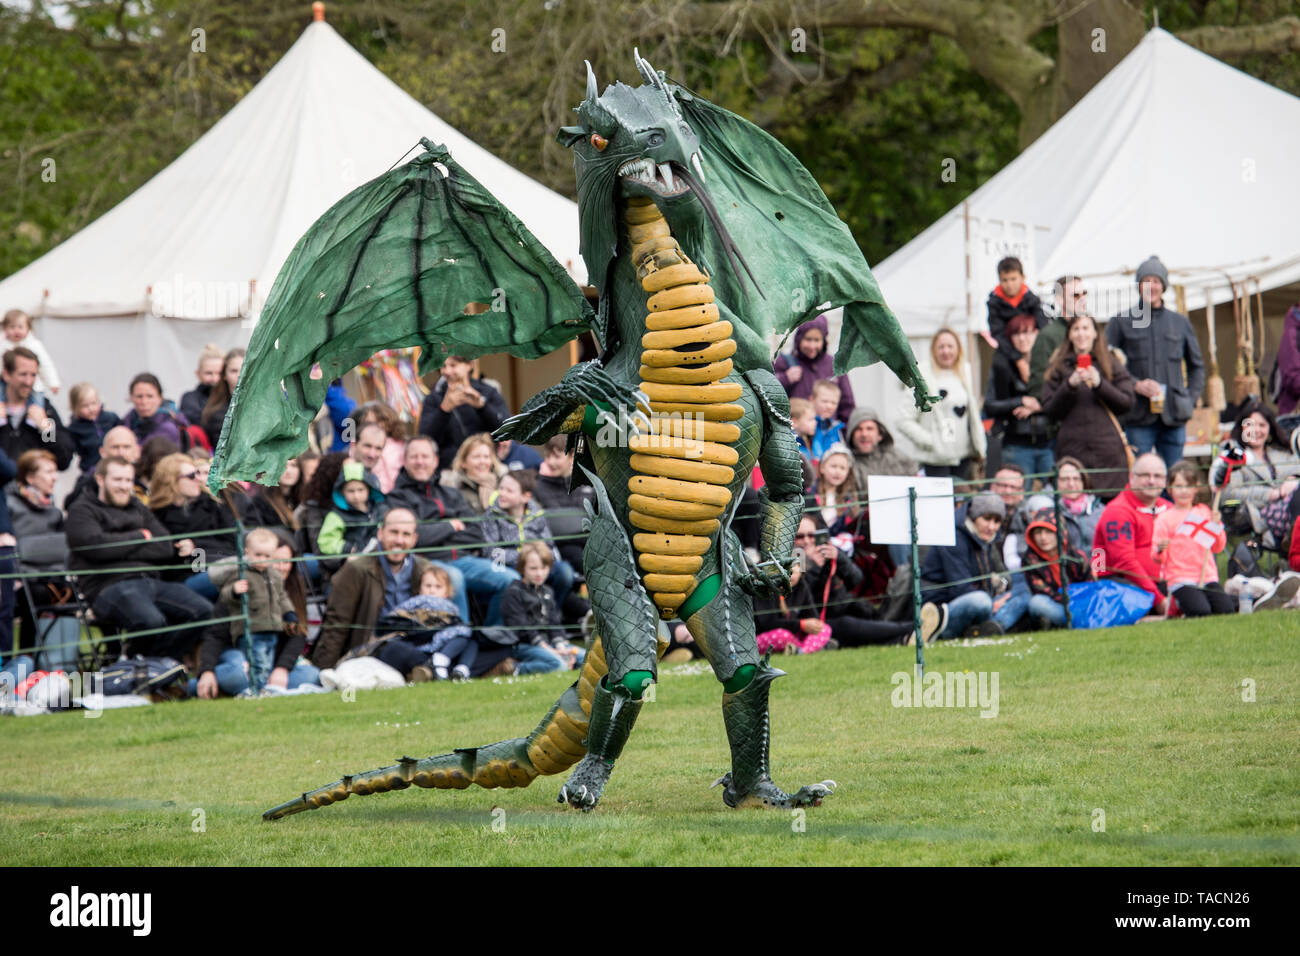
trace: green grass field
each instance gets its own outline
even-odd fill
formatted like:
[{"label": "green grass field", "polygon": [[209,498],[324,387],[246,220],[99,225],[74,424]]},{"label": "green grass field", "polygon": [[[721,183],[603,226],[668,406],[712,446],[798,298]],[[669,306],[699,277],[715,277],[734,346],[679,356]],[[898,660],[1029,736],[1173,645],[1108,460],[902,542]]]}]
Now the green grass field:
[{"label": "green grass field", "polygon": [[0,756],[0,858],[13,865],[433,864],[992,864],[1259,865],[1300,863],[1300,614],[1275,611],[1233,620],[1163,623],[1109,631],[1018,635],[1007,644],[933,647],[926,657],[929,672],[998,672],[998,715],[982,719],[977,709],[893,707],[891,674],[912,671],[911,648],[871,648],[779,660],[790,675],[773,684],[773,777],[786,788],[833,777],[841,789],[801,822],[790,812],[729,811],[708,785],[728,766],[717,684],[698,664],[666,669],[597,811],[583,816],[554,802],[562,779],[542,778],[524,790],[406,791],[363,797],[268,825],[260,811],[349,772],[528,732],[569,679],[563,675],[359,693],[351,704],[339,695],[169,704],[86,717],[79,713],[9,719]]}]

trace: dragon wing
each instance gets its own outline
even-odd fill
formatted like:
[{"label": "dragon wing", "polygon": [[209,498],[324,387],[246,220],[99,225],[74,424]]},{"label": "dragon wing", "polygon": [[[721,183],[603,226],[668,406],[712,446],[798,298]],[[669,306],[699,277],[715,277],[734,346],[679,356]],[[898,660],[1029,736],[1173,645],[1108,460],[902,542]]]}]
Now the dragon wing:
[{"label": "dragon wing", "polygon": [[255,330],[214,457],[209,483],[215,490],[232,480],[275,481],[288,459],[306,448],[308,428],[324,399],[329,383],[381,349],[422,345],[425,367],[449,353],[473,357],[502,351],[528,360],[548,353],[591,327],[594,314],[578,286],[529,230],[441,147],[422,140],[426,153],[352,191],[323,215],[302,237],[280,271]]},{"label": "dragon wing", "polygon": [[[887,305],[860,249],[811,174],[782,144],[754,124],[684,90],[674,89],[686,119],[700,140],[706,187],[732,235],[746,237],[743,254],[764,298],[760,308],[747,310],[749,315],[763,318],[767,331],[788,332],[830,308],[844,307],[844,319],[834,365],[837,374],[882,361],[913,391],[921,408],[928,407],[924,383],[905,334]],[[714,282],[725,301],[740,302],[747,294],[735,269],[715,268]],[[725,261],[726,254],[715,235],[705,231],[714,266]]]}]

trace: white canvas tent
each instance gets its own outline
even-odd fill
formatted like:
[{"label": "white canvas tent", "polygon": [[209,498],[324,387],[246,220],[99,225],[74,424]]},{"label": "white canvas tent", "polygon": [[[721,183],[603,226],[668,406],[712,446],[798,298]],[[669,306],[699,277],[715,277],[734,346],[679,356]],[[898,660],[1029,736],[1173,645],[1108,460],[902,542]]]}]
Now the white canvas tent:
[{"label": "white canvas tent", "polygon": [[213,341],[225,348],[248,343],[251,324],[291,248],[314,220],[350,190],[389,169],[423,137],[448,146],[452,156],[517,215],[579,282],[586,276],[579,256],[577,205],[509,166],[445,123],[383,75],[323,21],[314,22],[260,83],[174,162],[104,216],[0,284],[0,311],[19,307],[40,318],[36,331],[56,361],[64,383],[96,382],[108,408],[126,410],[126,383],[140,370],[154,371],[172,398],[193,387],[195,359],[203,343]]},{"label": "white canvas tent", "polygon": [[[1190,47],[1163,30],[1155,29],[1074,107],[1016,159],[956,207],[874,269],[887,302],[897,314],[919,358],[928,362],[929,336],[945,323],[964,332],[967,327],[967,253],[971,262],[970,303],[976,330],[984,328],[987,295],[996,283],[996,260],[1008,254],[1022,258],[1031,284],[1049,301],[1054,277],[1067,273],[1083,274],[1090,292],[1090,310],[1102,321],[1135,302],[1134,269],[1149,255],[1158,254],[1171,271],[1171,281],[1186,285],[1188,310],[1232,300],[1227,277],[1257,276],[1264,291],[1300,281],[1300,234],[1294,218],[1300,207],[1300,100]],[[860,404],[875,404],[881,412],[894,406],[898,383],[878,366],[856,373],[852,380]]]}]

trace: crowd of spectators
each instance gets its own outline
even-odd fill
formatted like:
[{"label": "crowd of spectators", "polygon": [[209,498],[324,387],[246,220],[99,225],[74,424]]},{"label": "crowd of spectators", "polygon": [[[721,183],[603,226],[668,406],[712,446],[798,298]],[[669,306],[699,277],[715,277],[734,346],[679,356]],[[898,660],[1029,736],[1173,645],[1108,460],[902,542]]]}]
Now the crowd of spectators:
[{"label": "crowd of spectators", "polygon": [[[108,642],[123,633],[122,652],[183,660],[191,695],[203,698],[318,685],[324,672],[373,655],[412,681],[573,669],[590,619],[583,578],[584,514],[594,499],[561,435],[537,449],[491,438],[510,412],[501,393],[463,357],[449,355],[414,427],[382,401],[356,405],[337,381],[326,395],[330,435],[288,465],[273,485],[233,484],[216,495],[205,485],[210,460],[244,362],[244,349],[205,348],[197,358],[195,387],[174,403],[149,371],[134,376],[119,415],[90,382],[71,385],[66,427],[50,399],[63,387],[26,314],[5,315],[0,436],[0,575],[22,568],[25,577],[0,579],[0,662],[29,668],[45,588],[74,584]],[[1295,603],[1300,574],[1261,584],[1249,569],[1221,584],[1218,560],[1230,537],[1248,537],[1300,570],[1300,459],[1291,436],[1261,400],[1242,405],[1231,441],[1210,475],[1183,456],[1184,429],[1205,377],[1189,320],[1164,306],[1168,274],[1154,256],[1137,271],[1141,306],[1098,327],[1079,277],[1063,276],[1046,304],[1029,290],[1019,261],[1004,259],[987,307],[994,354],[981,411],[957,333],[939,330],[921,369],[935,409],[896,408],[890,416],[856,403],[847,376],[834,376],[829,327],[822,316],[797,330],[792,353],[777,356],[773,369],[789,395],[792,425],[803,461],[806,505],[795,540],[798,559],[789,594],[755,603],[757,637],[763,651],[798,653],[1066,626],[1068,587],[1110,577],[1148,592],[1153,614],[1196,616],[1236,612],[1244,591],[1259,609]],[[908,546],[871,542],[868,479],[876,475],[952,477],[956,483],[955,546],[929,548],[914,568]],[[758,470],[740,500],[733,527],[759,560]],[[670,661],[701,656],[681,622],[670,622]],[[53,538],[65,543],[66,566],[27,560]],[[924,591],[920,633],[913,627],[912,575]],[[54,500],[60,471],[76,477],[69,495]],[[916,461],[896,447],[895,434],[910,441]]]}]

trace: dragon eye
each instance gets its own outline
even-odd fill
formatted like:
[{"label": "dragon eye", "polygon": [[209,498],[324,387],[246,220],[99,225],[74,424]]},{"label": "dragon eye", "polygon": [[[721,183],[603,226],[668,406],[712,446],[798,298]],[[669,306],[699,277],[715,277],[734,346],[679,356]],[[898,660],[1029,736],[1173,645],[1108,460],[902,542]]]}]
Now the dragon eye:
[{"label": "dragon eye", "polygon": [[608,145],[609,141],[598,133],[593,133],[590,138],[590,144],[598,151],[603,151]]},{"label": "dragon eye", "polygon": [[662,145],[664,141],[664,137],[663,134],[656,132],[649,136],[647,141],[649,146],[653,148]]}]

